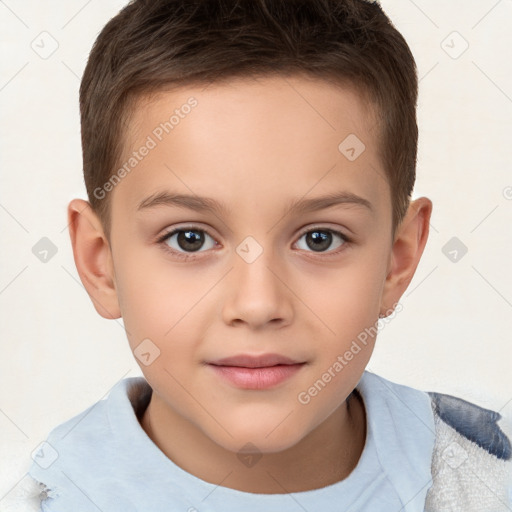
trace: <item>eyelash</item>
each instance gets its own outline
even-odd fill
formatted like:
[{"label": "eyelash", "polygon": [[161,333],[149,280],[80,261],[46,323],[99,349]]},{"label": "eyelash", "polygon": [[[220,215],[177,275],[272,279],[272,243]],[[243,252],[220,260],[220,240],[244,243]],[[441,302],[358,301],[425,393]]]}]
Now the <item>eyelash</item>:
[{"label": "eyelash", "polygon": [[[195,260],[199,258],[191,253],[184,253],[170,248],[166,241],[175,234],[184,231],[196,231],[205,233],[213,239],[214,238],[207,230],[193,226],[186,226],[184,227],[176,228],[164,234],[156,240],[158,244],[162,246],[163,250],[169,253],[173,256],[186,261]],[[320,226],[315,226],[300,233],[297,239],[298,240],[308,233],[316,231],[326,232],[334,234],[340,237],[345,242],[337,250],[323,253],[321,252],[315,253],[324,258],[329,257],[336,256],[345,249],[347,245],[352,243],[352,239],[339,231],[333,229]]]}]

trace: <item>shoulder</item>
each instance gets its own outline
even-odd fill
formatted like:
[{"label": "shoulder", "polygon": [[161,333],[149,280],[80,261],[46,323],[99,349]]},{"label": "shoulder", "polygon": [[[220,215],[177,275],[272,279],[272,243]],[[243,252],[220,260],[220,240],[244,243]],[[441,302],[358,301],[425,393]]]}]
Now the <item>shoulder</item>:
[{"label": "shoulder", "polygon": [[116,466],[122,466],[124,453],[120,448],[120,437],[130,438],[132,433],[138,426],[137,416],[148,400],[151,390],[148,383],[141,377],[124,378],[113,387],[106,398],[100,400],[75,416],[54,428],[40,445],[35,454],[27,475],[41,485],[40,500],[58,501],[64,510],[68,504],[61,500],[67,499],[76,504],[83,499],[83,493],[79,493],[69,481],[78,481],[83,488],[97,489],[99,475],[107,475],[109,470]]},{"label": "shoulder", "polygon": [[418,410],[424,410],[425,404],[429,403],[429,416],[433,416],[435,424],[449,427],[466,440],[470,441],[489,454],[501,460],[508,461],[512,459],[512,446],[510,440],[497,423],[501,420],[505,421],[500,413],[484,408],[460,398],[447,394],[436,392],[428,392],[393,382],[373,373],[365,371],[357,388],[363,388],[367,397],[378,395],[379,403],[384,407],[389,408],[391,403],[395,402],[394,412],[399,411],[409,412],[417,415]]},{"label": "shoulder", "polygon": [[122,378],[108,393],[106,397],[98,401],[81,412],[53,429],[48,436],[48,444],[54,442],[64,449],[73,447],[80,449],[87,444],[95,442],[100,439],[107,439],[112,432],[116,424],[115,419],[132,420],[147,403],[152,390],[146,380],[141,377]]},{"label": "shoulder", "polygon": [[[380,446],[379,450],[386,455],[381,458],[395,468],[400,468],[398,475],[402,478],[405,470],[410,474],[422,467],[423,486],[429,482],[424,500],[425,512],[455,511],[472,512],[495,512],[512,510],[512,451],[510,439],[505,432],[512,432],[512,424],[498,412],[487,409],[457,397],[437,392],[428,392],[393,382],[373,373],[365,371],[357,387],[363,396],[368,414],[368,424]],[[395,474],[393,468],[389,473],[390,478]],[[393,439],[398,439],[399,449]]]}]

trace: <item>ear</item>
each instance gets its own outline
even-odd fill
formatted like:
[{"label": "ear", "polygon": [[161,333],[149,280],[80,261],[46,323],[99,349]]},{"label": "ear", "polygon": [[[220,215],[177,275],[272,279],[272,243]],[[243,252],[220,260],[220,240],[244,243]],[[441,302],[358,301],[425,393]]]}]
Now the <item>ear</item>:
[{"label": "ear", "polygon": [[427,197],[422,197],[410,203],[407,213],[399,226],[395,235],[388,267],[388,273],[384,285],[381,303],[381,316],[388,316],[412,280],[427,241],[429,232],[429,224],[432,211],[432,203]]},{"label": "ear", "polygon": [[116,291],[114,270],[110,246],[102,227],[101,222],[88,201],[75,199],[68,204],[68,218],[69,230],[75,263],[81,280],[89,295],[97,312],[103,317],[109,319],[119,318],[121,314]]}]

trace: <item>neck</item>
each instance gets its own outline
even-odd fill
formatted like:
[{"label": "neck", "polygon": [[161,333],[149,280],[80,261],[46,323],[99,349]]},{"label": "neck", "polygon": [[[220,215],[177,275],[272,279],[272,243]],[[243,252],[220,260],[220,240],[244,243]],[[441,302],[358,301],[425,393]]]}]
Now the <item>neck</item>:
[{"label": "neck", "polygon": [[264,453],[256,464],[246,466],[237,458],[237,454],[223,448],[206,436],[202,431],[182,417],[170,411],[154,393],[141,421],[142,428],[167,457],[184,470],[205,481],[244,492],[264,494],[277,494],[308,491],[331,485],[346,478],[357,465],[364,447],[366,436],[366,417],[364,405],[360,394],[356,391],[322,423],[295,445],[286,450],[275,453]]}]

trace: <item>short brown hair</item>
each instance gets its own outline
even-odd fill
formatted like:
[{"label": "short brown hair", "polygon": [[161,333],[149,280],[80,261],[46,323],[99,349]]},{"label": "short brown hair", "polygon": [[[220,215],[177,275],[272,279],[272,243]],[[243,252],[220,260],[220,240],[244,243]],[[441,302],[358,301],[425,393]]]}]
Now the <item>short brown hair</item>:
[{"label": "short brown hair", "polygon": [[393,234],[406,213],[415,180],[418,134],[416,115],[418,81],[415,60],[405,40],[392,24],[378,3],[364,0],[132,0],[103,28],[92,48],[80,87],[80,107],[84,178],[91,207],[99,216],[110,241],[110,200],[94,193],[109,180],[121,162],[126,127],[137,98],[171,87],[224,81],[232,78],[296,73],[349,84],[374,105],[378,128],[379,152],[391,190]]}]

